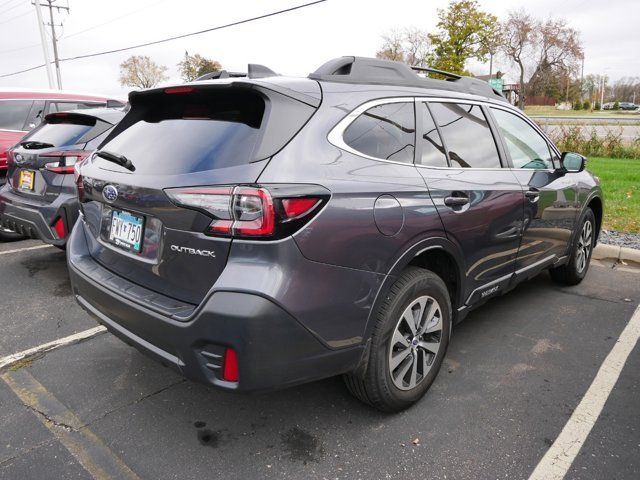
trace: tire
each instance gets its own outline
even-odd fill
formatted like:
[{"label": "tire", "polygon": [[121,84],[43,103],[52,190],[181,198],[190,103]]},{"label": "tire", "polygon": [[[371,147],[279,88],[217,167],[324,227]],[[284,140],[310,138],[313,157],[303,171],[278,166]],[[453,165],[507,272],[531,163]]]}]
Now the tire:
[{"label": "tire", "polygon": [[[586,276],[589,266],[595,241],[596,233],[596,226],[594,212],[588,207],[583,214],[578,224],[579,226],[574,242],[571,248],[570,258],[567,264],[550,269],[551,278],[557,283],[571,286],[579,284]],[[584,234],[588,230],[588,239]]]},{"label": "tire", "polygon": [[[370,342],[370,351],[364,376],[345,375],[344,379],[348,389],[355,397],[381,411],[396,412],[406,409],[423,397],[433,382],[440,368],[449,343],[452,321],[451,302],[448,289],[440,277],[425,269],[409,266],[391,287],[389,294],[374,316],[375,323]],[[418,319],[417,323],[410,324],[410,319]]]},{"label": "tire", "polygon": [[20,234],[7,229],[4,229],[0,228],[0,242],[18,241],[19,240],[25,239],[26,237]]}]

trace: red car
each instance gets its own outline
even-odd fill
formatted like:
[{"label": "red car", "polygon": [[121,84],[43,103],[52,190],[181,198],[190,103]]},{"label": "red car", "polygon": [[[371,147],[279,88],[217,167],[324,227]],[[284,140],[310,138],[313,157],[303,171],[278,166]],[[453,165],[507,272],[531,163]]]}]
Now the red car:
[{"label": "red car", "polygon": [[0,89],[0,184],[4,183],[7,169],[7,150],[16,143],[28,132],[37,126],[47,114],[56,112],[108,106],[113,107],[123,107],[125,102],[99,95],[85,94],[53,90]]}]

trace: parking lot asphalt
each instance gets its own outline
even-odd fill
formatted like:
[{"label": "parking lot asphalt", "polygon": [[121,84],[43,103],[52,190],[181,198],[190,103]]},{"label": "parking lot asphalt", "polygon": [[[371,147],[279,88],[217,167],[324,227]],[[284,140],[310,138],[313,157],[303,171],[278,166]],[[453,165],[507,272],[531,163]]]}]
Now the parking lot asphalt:
[{"label": "parking lot asphalt", "polygon": [[[443,369],[425,398],[411,409],[394,416],[377,412],[351,399],[339,377],[268,394],[245,396],[218,391],[183,379],[106,333],[56,350],[2,372],[0,385],[0,478],[127,478],[160,479],[212,478],[445,478],[449,479],[528,478],[569,419],[640,302],[640,274],[603,266],[593,266],[583,284],[569,288],[556,286],[545,273],[481,307],[455,328]],[[70,291],[63,252],[52,247],[10,251],[41,246],[35,241],[0,244],[0,329],[0,357],[94,327],[95,323],[76,305]],[[601,414],[565,478],[580,479],[640,479],[640,347],[635,346]]]}]

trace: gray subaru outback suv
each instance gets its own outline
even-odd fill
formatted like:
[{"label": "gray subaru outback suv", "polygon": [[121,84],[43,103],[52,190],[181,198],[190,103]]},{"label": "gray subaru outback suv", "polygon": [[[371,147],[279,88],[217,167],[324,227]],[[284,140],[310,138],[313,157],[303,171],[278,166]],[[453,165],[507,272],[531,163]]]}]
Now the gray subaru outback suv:
[{"label": "gray subaru outback suv", "polygon": [[441,367],[453,326],[475,307],[547,269],[561,283],[575,285],[585,277],[601,225],[603,202],[598,180],[585,170],[585,158],[573,153],[560,153],[543,131],[484,82],[435,71],[441,79],[430,78],[401,63],[346,56],[324,64],[306,79],[279,77],[265,67],[250,65],[246,77],[222,73],[218,79],[130,93],[131,110],[76,172],[82,214],[68,241],[68,260],[74,293],[80,305],[115,335],[191,379],[236,391],[269,390],[342,374],[350,391],[363,401],[385,411],[399,411],[423,397]]}]

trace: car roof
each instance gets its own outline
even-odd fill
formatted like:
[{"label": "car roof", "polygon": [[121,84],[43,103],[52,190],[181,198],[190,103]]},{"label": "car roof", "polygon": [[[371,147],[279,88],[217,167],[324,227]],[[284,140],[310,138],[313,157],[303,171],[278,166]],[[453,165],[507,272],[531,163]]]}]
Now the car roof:
[{"label": "car roof", "polygon": [[58,90],[38,89],[4,88],[0,88],[0,100],[20,99],[35,100],[76,100],[89,101],[104,102],[108,100],[117,100],[122,102],[122,99],[112,97],[98,94]]}]

